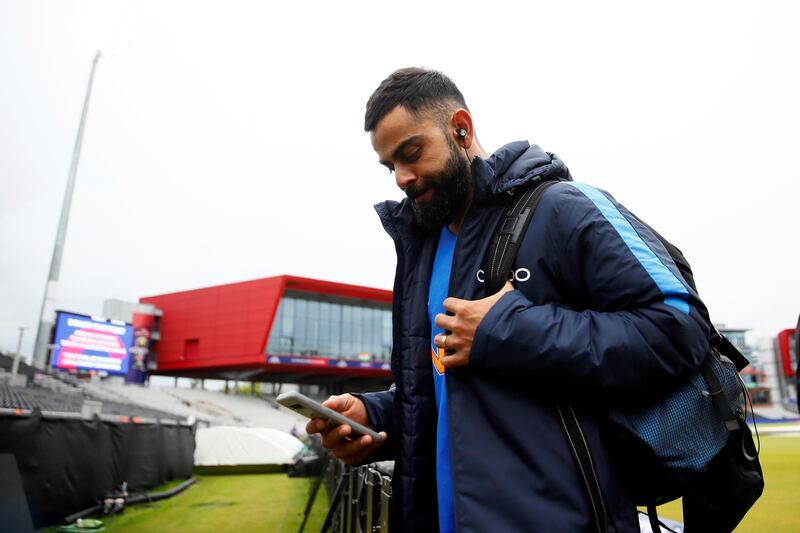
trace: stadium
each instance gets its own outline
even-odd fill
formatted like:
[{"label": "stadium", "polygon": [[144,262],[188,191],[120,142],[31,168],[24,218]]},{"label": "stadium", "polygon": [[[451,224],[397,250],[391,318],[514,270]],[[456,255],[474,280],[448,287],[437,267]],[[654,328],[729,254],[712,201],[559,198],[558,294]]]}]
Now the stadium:
[{"label": "stadium", "polygon": [[[57,527],[95,518],[105,519],[110,530],[124,529],[133,516],[157,525],[163,520],[153,507],[137,505],[158,500],[161,509],[197,495],[202,501],[206,486],[212,494],[228,485],[263,483],[263,489],[289,482],[293,491],[277,527],[267,516],[255,528],[290,530],[306,522],[308,530],[386,530],[392,463],[352,469],[327,456],[304,432],[306,418],[277,404],[276,397],[281,391],[298,390],[319,401],[334,393],[385,389],[390,384],[391,324],[391,291],[286,275],[237,283],[143,297],[138,302],[106,301],[104,318],[59,311],[52,334],[47,368],[37,368],[5,355],[0,358],[0,453],[5,484],[4,513],[19,531]],[[772,403],[758,372],[748,378],[751,396],[765,398],[756,410],[763,443],[765,469],[774,461],[797,460],[790,452],[791,436],[800,433],[800,420],[788,409],[790,404]],[[780,364],[784,391],[793,388],[795,330],[785,330],[776,339],[776,364]],[[749,354],[742,330],[723,329],[732,341]],[[670,503],[661,513],[680,528],[680,510]],[[214,504],[207,502],[219,520],[237,522]]]},{"label": "stadium", "polygon": [[[62,524],[97,511],[97,502],[123,490],[131,496],[167,483],[191,479],[195,470],[206,473],[280,472],[297,463],[300,471],[319,471],[320,457],[309,450],[304,428],[307,419],[277,404],[274,397],[282,390],[298,389],[318,400],[338,391],[384,389],[390,384],[389,357],[391,350],[391,291],[381,290],[290,276],[278,277],[140,298],[140,302],[107,301],[108,318],[58,311],[46,370],[3,356],[1,451],[9,462],[4,467],[17,488],[18,515],[29,513],[35,529]],[[149,386],[152,379],[175,384],[164,388]],[[217,383],[218,390],[206,389],[206,383]],[[191,382],[191,387],[178,386],[179,380]],[[39,463],[43,453],[50,459],[44,464]]]},{"label": "stadium", "polygon": [[[5,74],[0,104],[0,302],[0,533],[107,531],[395,533],[402,531],[618,531],[625,525],[639,533],[721,531],[787,533],[800,531],[800,374],[800,347],[796,161],[791,148],[800,143],[800,78],[791,66],[800,43],[792,8],[783,5],[594,3],[341,5],[255,2],[145,2],[0,2],[0,64]],[[333,454],[307,426],[299,394],[321,403],[331,395],[383,391],[351,405],[368,427],[354,429]],[[468,335],[439,324],[459,320],[438,315],[437,303],[455,295],[487,303],[506,279],[517,289],[493,316],[481,308]],[[404,458],[349,466],[336,456],[372,430],[386,431],[387,443],[365,459]],[[488,342],[480,354],[472,349],[481,319]],[[651,476],[667,463],[678,480]],[[424,236],[420,224],[433,232],[442,226],[438,244]]]}]

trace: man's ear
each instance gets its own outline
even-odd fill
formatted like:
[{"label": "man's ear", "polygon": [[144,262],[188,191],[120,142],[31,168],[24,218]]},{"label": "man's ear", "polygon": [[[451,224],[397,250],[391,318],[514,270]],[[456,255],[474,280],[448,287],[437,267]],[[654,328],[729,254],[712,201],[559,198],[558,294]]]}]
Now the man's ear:
[{"label": "man's ear", "polygon": [[[459,108],[452,113],[450,121],[450,130],[449,134],[453,136],[456,144],[460,147],[465,149],[469,149],[473,143],[475,138],[473,122],[470,112],[463,108]],[[463,129],[465,134],[462,138],[458,132]]]}]

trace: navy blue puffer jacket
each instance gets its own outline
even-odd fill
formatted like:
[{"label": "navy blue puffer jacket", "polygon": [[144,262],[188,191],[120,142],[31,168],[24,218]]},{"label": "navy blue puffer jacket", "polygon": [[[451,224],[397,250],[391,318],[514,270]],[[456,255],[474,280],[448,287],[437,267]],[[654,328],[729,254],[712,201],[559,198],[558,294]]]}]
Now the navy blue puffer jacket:
[{"label": "navy blue puffer jacket", "polygon": [[[459,532],[530,531],[596,531],[596,519],[555,410],[556,401],[572,403],[590,449],[601,490],[609,532],[639,531],[636,513],[620,481],[601,432],[604,403],[623,397],[633,401],[669,386],[700,363],[708,350],[708,331],[699,311],[703,305],[653,234],[604,191],[572,181],[566,166],[555,156],[521,141],[502,147],[487,160],[475,159],[471,165],[475,195],[458,234],[451,276],[451,296],[470,300],[485,297],[481,267],[490,239],[514,188],[535,179],[563,179],[545,192],[522,244],[514,268],[515,290],[504,295],[483,319],[476,333],[468,367],[447,370],[447,391],[456,525]],[[393,311],[392,390],[363,395],[372,425],[390,435],[387,443],[376,451],[371,460],[394,459],[392,531],[437,531],[435,466],[436,418],[427,309],[428,284],[438,236],[425,233],[416,223],[408,200],[378,204],[376,208],[385,228],[396,244],[397,258]]]}]

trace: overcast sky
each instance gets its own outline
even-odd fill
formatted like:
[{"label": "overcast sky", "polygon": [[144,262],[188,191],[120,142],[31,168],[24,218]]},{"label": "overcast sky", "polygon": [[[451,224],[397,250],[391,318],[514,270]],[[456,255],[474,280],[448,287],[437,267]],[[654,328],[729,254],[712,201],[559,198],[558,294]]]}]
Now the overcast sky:
[{"label": "overcast sky", "polygon": [[585,2],[456,2],[81,2],[0,0],[0,351],[14,350],[19,326],[28,326],[22,353],[31,352],[75,136],[92,58],[99,47],[105,51],[97,70],[56,302],[60,309],[99,314],[104,298],[137,299],[144,296],[286,273],[391,289],[395,253],[371,206],[382,199],[401,197],[392,177],[378,164],[362,126],[365,100],[384,77],[397,68],[413,65],[442,69],[458,84],[472,109],[479,138],[489,153],[510,141],[526,139],[560,155],[576,179],[605,189],[683,250],[695,270],[697,283],[715,321],[754,329],[753,336],[770,337],[795,324],[800,310],[800,89],[798,9],[793,2]]}]

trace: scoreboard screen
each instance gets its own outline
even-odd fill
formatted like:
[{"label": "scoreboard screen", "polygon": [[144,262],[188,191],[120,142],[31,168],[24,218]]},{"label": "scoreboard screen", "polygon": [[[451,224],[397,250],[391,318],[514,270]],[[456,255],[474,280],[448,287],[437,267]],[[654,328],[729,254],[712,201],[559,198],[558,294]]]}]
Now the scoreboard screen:
[{"label": "scoreboard screen", "polygon": [[93,317],[58,311],[54,339],[54,347],[51,363],[51,367],[66,370],[92,370],[124,375],[128,372],[130,360],[130,349],[133,337],[133,329],[131,325],[120,321],[110,321]]}]

